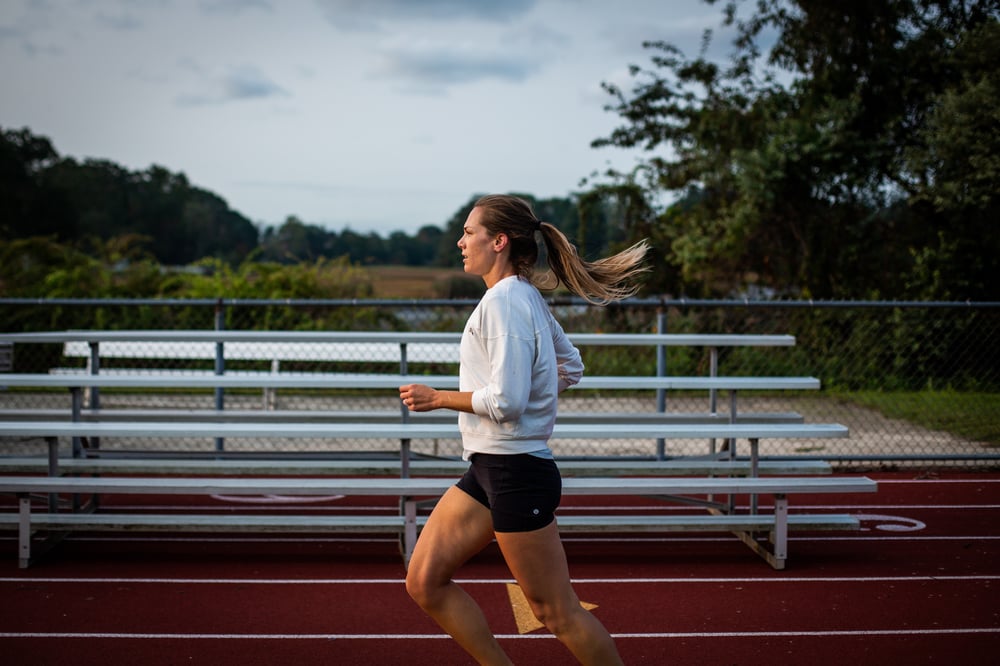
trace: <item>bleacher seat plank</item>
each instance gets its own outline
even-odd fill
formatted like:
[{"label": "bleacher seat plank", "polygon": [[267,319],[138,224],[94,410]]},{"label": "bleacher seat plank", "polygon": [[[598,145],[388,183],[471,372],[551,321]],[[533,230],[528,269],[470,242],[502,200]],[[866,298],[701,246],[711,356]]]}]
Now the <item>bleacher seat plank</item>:
[{"label": "bleacher seat plank", "polygon": [[[102,344],[111,342],[184,343],[271,343],[276,344],[299,343],[386,343],[403,344],[460,343],[461,332],[381,331],[329,331],[215,330],[151,330],[89,330],[43,331],[0,334],[0,342],[13,343],[73,343],[77,342]],[[575,345],[618,346],[694,346],[717,347],[744,346],[795,346],[795,336],[785,334],[715,334],[693,333],[590,333],[568,332],[568,336]]]},{"label": "bleacher seat plank", "polygon": [[[321,389],[394,390],[403,385],[417,382],[441,389],[458,389],[458,375],[437,375],[366,373],[298,373],[288,372],[233,373],[221,374],[148,371],[140,372],[91,374],[87,373],[32,374],[16,373],[4,375],[4,384],[11,387],[81,389],[85,388],[210,389]],[[815,377],[799,376],[734,377],[728,376],[616,376],[590,375],[583,378],[569,390],[601,389],[646,391],[659,389],[704,391],[709,390],[818,390],[821,382]]]},{"label": "bleacher seat plank", "polygon": [[[607,516],[595,515],[585,515],[559,516],[558,520],[560,531],[600,532],[612,532],[711,531],[766,531],[775,528],[775,518],[773,514],[680,514],[676,515],[617,515],[612,522]],[[846,514],[788,514],[788,528],[799,530],[857,530],[860,526],[859,518]]]},{"label": "bleacher seat plank", "polygon": [[[202,421],[225,422],[229,421],[250,422],[336,422],[364,420],[370,422],[402,422],[400,410],[377,410],[369,411],[347,410],[223,409],[152,409],[132,408],[116,409],[82,409],[77,420],[90,422],[143,421]],[[658,423],[668,424],[734,423],[804,423],[804,417],[796,412],[745,412],[737,414],[733,422],[728,413],[692,412],[559,412],[557,421],[563,423]],[[72,420],[72,411],[67,408],[40,408],[36,409],[0,409],[0,421]],[[418,412],[406,415],[409,422],[430,422],[449,423],[457,421],[454,413],[438,412]]]},{"label": "bleacher seat plank", "polygon": [[[362,423],[281,423],[181,422],[77,422],[12,421],[0,423],[0,437],[138,437],[191,438],[195,437],[256,438],[278,438],[443,439],[456,439],[460,437],[457,423]],[[643,437],[673,439],[717,438],[726,439],[817,438],[840,438],[848,436],[848,429],[844,425],[823,423],[789,424],[661,424],[655,423],[631,424],[556,423],[551,438],[582,439],[634,439]]]},{"label": "bleacher seat plank", "polygon": [[[253,515],[246,514],[234,515],[120,513],[32,513],[31,520],[32,527],[39,530],[91,530],[96,531],[113,530],[197,532],[321,532],[331,531],[360,533],[401,532],[404,526],[404,517],[400,515]],[[14,526],[17,516],[13,514],[1,514],[0,525]]]},{"label": "bleacher seat plank", "polygon": [[[237,454],[227,458],[196,459],[165,457],[116,457],[112,455],[90,458],[63,458],[58,461],[58,472],[63,475],[76,474],[239,475],[374,475],[399,476],[403,465],[398,459],[361,458],[357,459],[305,460],[240,458]],[[747,475],[751,473],[750,460],[716,460],[696,458],[680,458],[667,460],[556,460],[563,476],[726,475]],[[829,474],[833,471],[827,462],[814,460],[766,460],[758,462],[758,472],[762,475],[798,475]],[[469,464],[460,460],[428,460],[419,459],[408,462],[410,475],[461,475]],[[49,466],[48,457],[0,457],[0,473],[47,473]]]},{"label": "bleacher seat plank", "polygon": [[[243,515],[118,513],[114,514],[92,513],[32,513],[31,526],[38,530],[124,530],[196,532],[316,532],[337,531],[361,533],[400,533],[404,525],[404,517],[399,515]],[[560,515],[558,519],[559,531],[598,533],[693,531],[766,531],[774,528],[775,520],[773,514],[701,514],[617,515],[612,518],[605,515]],[[858,530],[859,518],[846,514],[789,514],[787,527],[794,530]],[[17,514],[0,514],[0,526],[15,527],[18,521]],[[427,521],[422,515],[416,519],[420,527]]]}]

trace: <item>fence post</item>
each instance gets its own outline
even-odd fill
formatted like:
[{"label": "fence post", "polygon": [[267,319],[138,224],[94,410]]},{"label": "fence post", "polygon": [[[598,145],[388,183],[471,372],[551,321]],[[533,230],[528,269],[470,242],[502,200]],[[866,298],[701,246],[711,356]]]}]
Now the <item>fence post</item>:
[{"label": "fence post", "polygon": [[[411,439],[401,439],[400,446],[401,478],[409,478],[410,474],[410,461]],[[407,344],[403,341],[400,345],[400,375],[408,375],[408,365]],[[410,423],[410,418],[409,409],[400,400],[401,418],[403,423]]]},{"label": "fence post", "polygon": [[[656,347],[657,359],[657,376],[661,377],[666,376],[666,346],[661,344]],[[661,305],[657,310],[657,333],[660,334],[666,333],[667,325],[666,309]],[[665,412],[666,408],[666,389],[660,388],[656,392],[657,411],[661,413]],[[656,443],[657,455],[657,459],[661,460],[665,459],[665,439],[659,438]]]},{"label": "fence post", "polygon": [[[223,375],[225,372],[224,345],[223,340],[217,340],[215,352],[215,375]],[[225,327],[224,306],[222,298],[219,298],[216,303],[215,310],[215,331],[223,331]],[[224,410],[224,387],[217,386],[214,390],[215,404],[215,409],[219,411]],[[218,452],[224,450],[224,438],[215,438],[215,447]]]},{"label": "fence post", "polygon": [[[95,375],[99,374],[100,370],[100,359],[99,342],[95,340],[89,342],[90,356],[90,374]],[[88,401],[90,409],[95,411],[100,409],[100,388],[94,385],[90,390]],[[100,437],[94,437],[90,439],[90,446],[94,449],[100,448]],[[82,440],[79,438],[73,438],[73,450],[82,449]]]}]

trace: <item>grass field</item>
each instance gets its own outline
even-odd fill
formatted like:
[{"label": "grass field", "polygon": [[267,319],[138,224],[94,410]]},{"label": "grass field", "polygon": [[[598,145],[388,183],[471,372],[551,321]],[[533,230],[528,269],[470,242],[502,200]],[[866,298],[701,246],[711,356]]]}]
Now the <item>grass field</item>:
[{"label": "grass field", "polygon": [[449,286],[453,281],[468,281],[478,289],[477,278],[467,276],[461,268],[420,267],[408,266],[376,266],[366,268],[372,281],[375,298],[394,299],[443,298],[450,297]]},{"label": "grass field", "polygon": [[960,437],[975,441],[986,442],[995,447],[1000,447],[1000,394],[988,393],[945,391],[921,391],[917,392],[897,391],[888,392],[878,391],[854,391],[840,394],[843,398],[877,410],[888,417],[903,419],[931,429],[946,431]]}]

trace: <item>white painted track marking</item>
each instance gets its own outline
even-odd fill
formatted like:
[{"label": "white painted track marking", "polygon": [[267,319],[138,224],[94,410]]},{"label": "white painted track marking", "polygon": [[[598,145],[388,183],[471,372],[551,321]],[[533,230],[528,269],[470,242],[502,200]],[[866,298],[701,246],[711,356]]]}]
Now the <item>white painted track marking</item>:
[{"label": "white painted track marking", "polygon": [[[452,640],[450,636],[443,634],[232,634],[134,633],[13,632],[0,634],[0,639],[84,639],[177,640],[203,639],[212,640],[316,640],[320,641],[345,640]],[[916,635],[1000,634],[1000,627],[975,627],[971,628],[937,629],[933,628],[921,629],[839,630],[732,632],[674,632],[652,633],[611,633],[614,639],[719,638],[819,637],[892,637]],[[498,634],[495,638],[503,640],[517,640],[556,639],[552,634]]]}]

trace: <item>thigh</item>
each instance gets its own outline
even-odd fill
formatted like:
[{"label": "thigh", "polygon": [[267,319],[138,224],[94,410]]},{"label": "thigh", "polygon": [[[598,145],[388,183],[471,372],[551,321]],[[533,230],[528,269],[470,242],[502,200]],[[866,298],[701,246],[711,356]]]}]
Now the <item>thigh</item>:
[{"label": "thigh", "polygon": [[543,528],[529,532],[496,533],[496,538],[508,567],[530,603],[554,607],[579,605],[579,601],[572,588],[567,561],[557,525],[554,521]]},{"label": "thigh", "polygon": [[445,582],[450,579],[453,572],[494,539],[490,510],[474,499],[464,491],[454,486],[449,488],[438,502],[420,533],[409,564],[409,574],[432,578],[441,579]]}]

